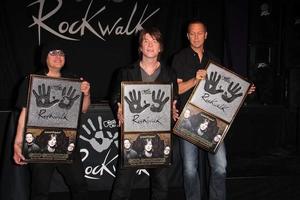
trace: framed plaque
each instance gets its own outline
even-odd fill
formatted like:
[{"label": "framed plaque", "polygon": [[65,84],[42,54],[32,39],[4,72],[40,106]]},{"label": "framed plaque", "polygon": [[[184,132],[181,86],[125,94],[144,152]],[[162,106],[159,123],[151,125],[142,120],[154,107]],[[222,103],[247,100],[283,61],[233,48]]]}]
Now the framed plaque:
[{"label": "framed plaque", "polygon": [[124,167],[136,167],[140,168],[140,167],[144,168],[155,167],[163,165],[170,165],[171,161],[171,133],[124,133],[122,136],[122,141],[121,145],[122,153],[122,163]]},{"label": "framed plaque", "polygon": [[172,84],[136,82],[121,82],[121,100],[124,122],[121,128],[121,148],[122,150],[121,159],[123,167],[143,167],[152,168],[164,165],[170,165],[171,161],[171,118],[172,94]]},{"label": "framed plaque", "polygon": [[81,112],[82,100],[82,93],[80,89],[81,81],[77,79],[57,78],[53,78],[45,76],[35,75],[31,75],[30,78],[28,94],[26,124],[23,143],[23,154],[25,157],[27,162],[72,162],[73,150],[76,144],[76,138],[79,116]]},{"label": "framed plaque", "polygon": [[210,152],[215,153],[217,152],[219,145],[224,139],[228,130],[236,115],[243,103],[248,93],[251,83],[245,79],[225,68],[212,62],[209,62],[206,68],[207,74],[205,80],[201,80],[195,87],[178,120],[173,129],[174,133],[182,137],[188,141]]}]

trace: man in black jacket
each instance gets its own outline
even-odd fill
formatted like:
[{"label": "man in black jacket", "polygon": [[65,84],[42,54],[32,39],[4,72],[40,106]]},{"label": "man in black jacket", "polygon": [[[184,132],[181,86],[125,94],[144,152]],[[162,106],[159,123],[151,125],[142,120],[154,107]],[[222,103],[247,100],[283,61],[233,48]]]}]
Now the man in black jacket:
[{"label": "man in black jacket", "polygon": [[[129,67],[124,68],[119,72],[118,79],[113,92],[110,103],[117,116],[120,126],[124,121],[122,111],[122,107],[120,103],[121,83],[123,81],[137,81],[150,82],[173,83],[173,91],[174,99],[176,98],[178,91],[176,74],[171,69],[166,67],[159,59],[163,48],[161,32],[155,28],[151,28],[142,30],[139,37],[139,47],[140,59]],[[134,180],[136,168],[119,168],[113,188],[111,200],[118,200],[129,199],[130,195],[131,186]],[[151,197],[152,200],[167,200],[168,188],[168,182],[167,169],[163,168],[154,168],[149,170],[152,182],[151,184],[152,188]],[[173,119],[177,115],[174,101],[173,106]]]}]

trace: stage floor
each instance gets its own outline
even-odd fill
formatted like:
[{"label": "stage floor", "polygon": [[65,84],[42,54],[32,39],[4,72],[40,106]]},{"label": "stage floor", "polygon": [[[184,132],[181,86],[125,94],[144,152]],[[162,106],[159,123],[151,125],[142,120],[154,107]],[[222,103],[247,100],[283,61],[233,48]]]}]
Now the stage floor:
[{"label": "stage floor", "polygon": [[[228,162],[227,191],[227,199],[230,200],[298,200],[300,195],[299,185],[300,187],[300,154],[296,152],[294,148],[289,148],[285,149],[278,149],[273,152],[258,156],[229,157]],[[132,191],[132,196],[131,200],[146,200],[149,196],[149,189],[136,189]],[[90,191],[89,198],[91,200],[108,200],[109,198],[110,191]],[[170,200],[185,200],[183,188],[170,188],[169,197]],[[69,200],[69,193],[51,193],[51,200]]]}]

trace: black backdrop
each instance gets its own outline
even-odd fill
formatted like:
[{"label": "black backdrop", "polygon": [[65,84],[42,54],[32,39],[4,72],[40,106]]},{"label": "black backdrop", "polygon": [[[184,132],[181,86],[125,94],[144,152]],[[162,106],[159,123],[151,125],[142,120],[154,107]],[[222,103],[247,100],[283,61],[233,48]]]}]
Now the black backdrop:
[{"label": "black backdrop", "polygon": [[25,75],[36,71],[39,67],[39,48],[41,44],[56,40],[63,44],[67,49],[67,68],[74,73],[81,75],[90,81],[92,86],[92,101],[97,102],[107,98],[111,81],[115,72],[118,68],[129,64],[137,58],[137,33],[139,29],[149,26],[158,26],[164,34],[165,42],[165,52],[163,57],[165,61],[169,61],[174,53],[186,44],[184,26],[188,19],[197,17],[208,23],[209,34],[207,45],[218,56],[222,58],[223,53],[223,1],[177,0],[151,0],[147,1],[129,0],[47,0],[25,0],[16,2],[5,0],[1,3],[0,40],[1,48],[0,57],[2,61],[0,75],[1,83],[0,92],[4,95],[0,97],[1,107],[6,108],[12,106],[15,99],[14,89]]}]

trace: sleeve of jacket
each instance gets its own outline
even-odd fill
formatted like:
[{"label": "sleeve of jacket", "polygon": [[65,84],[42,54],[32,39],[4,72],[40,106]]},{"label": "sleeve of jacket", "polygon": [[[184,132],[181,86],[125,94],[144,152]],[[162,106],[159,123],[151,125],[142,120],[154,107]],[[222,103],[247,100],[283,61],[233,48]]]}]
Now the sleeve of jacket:
[{"label": "sleeve of jacket", "polygon": [[170,70],[170,76],[173,86],[173,100],[178,100],[179,97],[178,90],[177,76],[175,70],[172,68],[168,69]]},{"label": "sleeve of jacket", "polygon": [[124,70],[122,69],[120,69],[117,74],[116,79],[113,81],[111,94],[109,99],[109,103],[111,108],[114,115],[115,116],[116,116],[118,108],[118,102],[122,101],[121,100],[121,83],[123,79],[124,75]]}]

